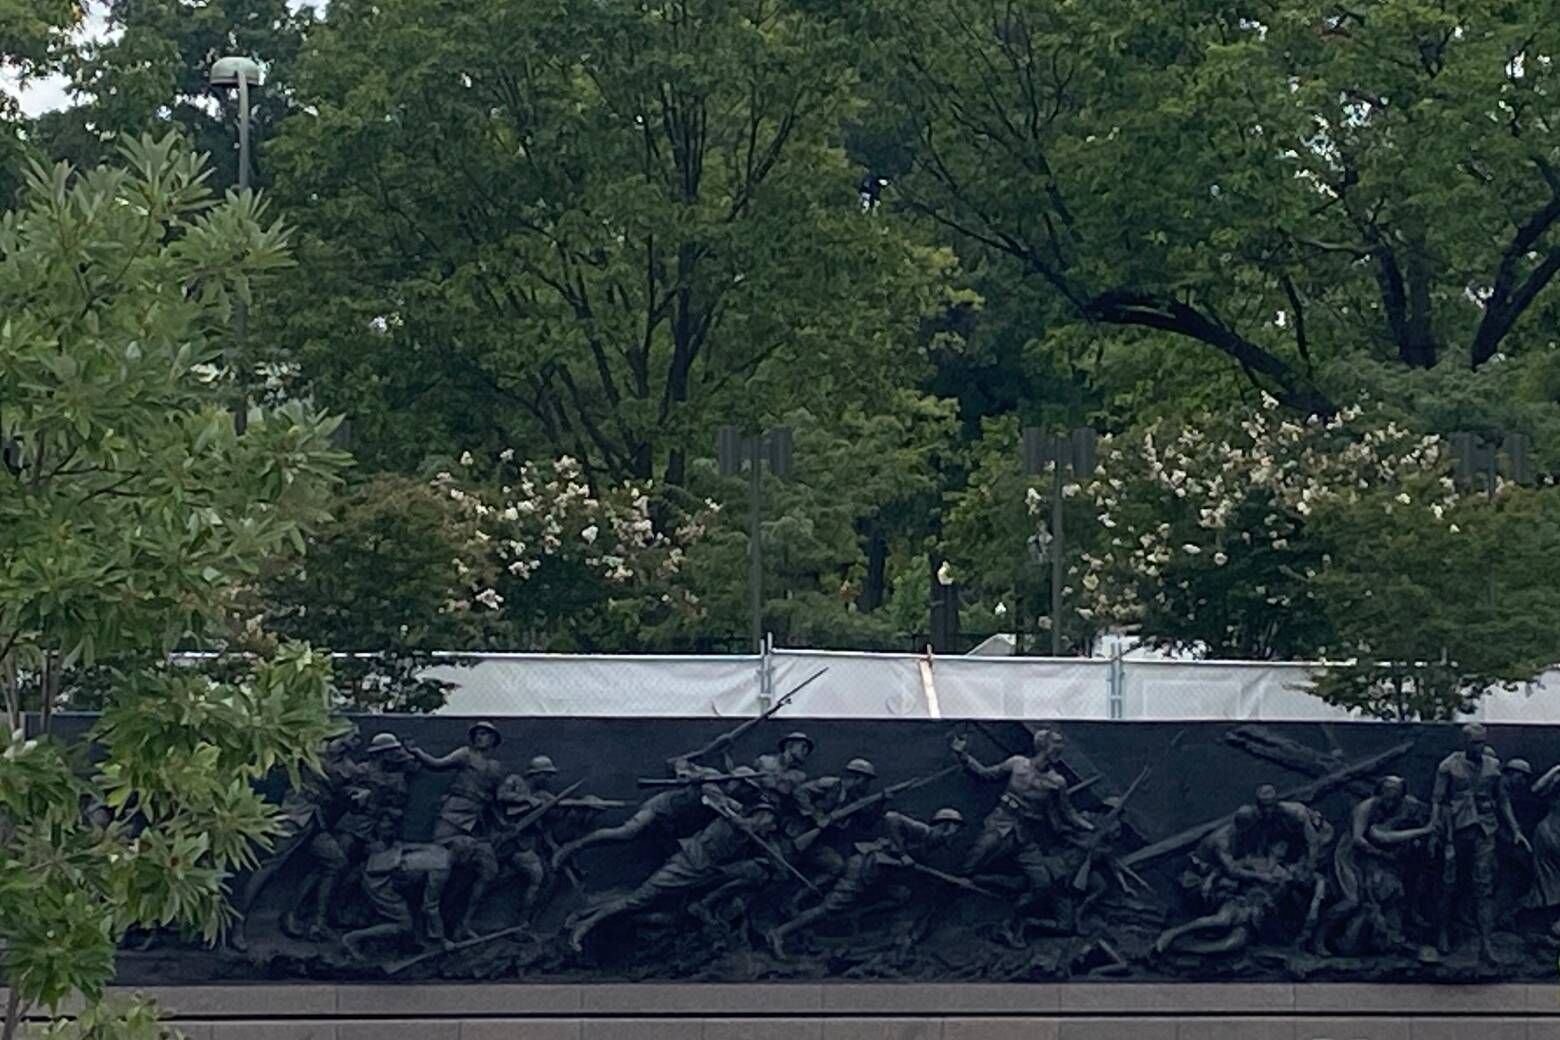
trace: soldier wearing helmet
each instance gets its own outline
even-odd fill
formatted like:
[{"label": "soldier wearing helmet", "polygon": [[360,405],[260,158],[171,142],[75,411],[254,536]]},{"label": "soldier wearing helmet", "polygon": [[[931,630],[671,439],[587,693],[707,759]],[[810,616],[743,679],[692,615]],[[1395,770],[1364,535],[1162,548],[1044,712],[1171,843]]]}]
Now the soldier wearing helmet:
[{"label": "soldier wearing helmet", "polygon": [[843,873],[817,906],[797,914],[767,934],[766,938],[776,957],[786,958],[786,938],[832,915],[840,914],[860,906],[870,895],[891,903],[908,903],[912,892],[905,874],[914,872],[912,864],[921,862],[938,850],[947,847],[964,826],[963,815],[953,808],[943,808],[934,813],[930,823],[896,811],[885,812],[882,821],[883,836],[874,840],[857,843]]},{"label": "soldier wearing helmet", "polygon": [[[770,802],[760,802],[740,814],[730,807],[693,836],[682,841],[678,851],[631,893],[572,916],[565,922],[573,949],[580,950],[589,933],[609,919],[642,911],[673,897],[735,880],[735,873],[764,873],[755,855],[763,851],[760,846],[777,832],[779,818],[777,808]],[[726,799],[722,805],[735,805]]]},{"label": "soldier wearing helmet", "polygon": [[[322,940],[330,935],[329,919],[342,880],[367,857],[369,846],[385,833],[399,833],[409,793],[407,776],[413,760],[400,739],[390,732],[379,732],[363,747],[365,761],[350,769],[344,762],[338,764],[338,774],[348,786],[340,791],[341,810],[331,827],[315,832],[307,847],[311,865],[294,905],[282,918],[282,930],[290,936]],[[305,926],[297,912],[298,907],[310,907],[309,921]]]},{"label": "soldier wearing helmet", "polygon": [[503,738],[492,722],[480,721],[469,727],[466,745],[438,758],[414,746],[407,749],[426,768],[433,771],[456,771],[456,776],[444,793],[434,831],[434,841],[447,841],[458,836],[475,836],[481,832],[498,788],[507,771],[493,753]]},{"label": "soldier wearing helmet", "polygon": [[[827,828],[801,852],[796,864],[819,890],[825,891],[843,874],[853,845],[874,833],[882,817],[883,803],[858,811],[829,827],[830,815],[869,795],[877,777],[877,771],[869,760],[859,757],[849,761],[840,775],[826,776],[803,783],[795,792],[796,812],[785,819],[783,826],[787,837],[794,839],[813,828]],[[798,911],[809,890],[800,887],[794,894],[789,905],[792,913]]]}]

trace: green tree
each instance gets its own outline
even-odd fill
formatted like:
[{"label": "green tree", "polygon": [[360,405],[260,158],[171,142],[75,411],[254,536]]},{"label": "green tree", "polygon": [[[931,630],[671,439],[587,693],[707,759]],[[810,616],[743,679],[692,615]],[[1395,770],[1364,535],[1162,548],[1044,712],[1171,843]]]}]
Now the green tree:
[{"label": "green tree", "polygon": [[[170,136],[127,145],[121,169],[35,168],[23,208],[0,218],[0,646],[0,685],[8,722],[0,764],[0,926],[9,999],[2,1036],[10,1040],[25,1009],[81,994],[100,1037],[144,1036],[144,1014],[99,1008],[120,940],[130,928],[173,927],[215,939],[228,919],[224,884],[278,828],[276,814],[251,785],[276,768],[296,776],[314,763],[316,744],[334,730],[328,715],[328,661],[297,644],[255,661],[229,682],[165,663],[176,644],[221,650],[235,639],[232,611],[269,558],[300,545],[307,527],[320,519],[342,458],[327,448],[332,423],[295,404],[272,412],[254,410],[245,436],[236,436],[218,365],[230,301],[251,276],[286,262],[285,236],[250,195],[213,198],[200,163]],[[60,733],[53,719],[68,670],[102,663],[115,669],[101,715],[86,733]],[[22,729],[25,711],[37,712],[30,734]]]},{"label": "green tree", "polygon": [[110,0],[99,8],[108,32],[97,40],[84,41],[66,53],[64,63],[78,104],[40,116],[28,130],[36,147],[54,159],[67,159],[80,166],[92,166],[114,155],[117,137],[179,130],[195,150],[212,156],[213,176],[223,185],[236,182],[236,102],[210,86],[210,64],[220,56],[243,55],[265,63],[268,83],[250,96],[255,183],[267,188],[272,180],[264,149],[274,127],[290,111],[289,68],[301,49],[305,32],[313,20],[313,8],[280,0]]},{"label": "green tree", "polygon": [[1331,412],[1342,384],[1329,368],[1341,356],[1427,369],[1442,360],[1471,367],[1548,349],[1543,313],[1560,259],[1560,179],[1549,99],[1555,90],[1560,30],[1545,3],[1408,2],[1323,8],[1289,0],[1250,9],[1227,5],[1197,9],[1116,1],[1084,5],[1046,0],[873,0],[884,123],[904,128],[905,172],[895,185],[897,200],[962,240],[1008,259],[1054,302],[1058,319],[1087,322],[1147,352],[1197,346],[1223,357],[1282,401],[1305,412]]},{"label": "green tree", "polygon": [[1472,708],[1488,690],[1529,681],[1560,660],[1560,497],[1554,490],[1503,486],[1495,496],[1466,495],[1444,510],[1418,508],[1391,494],[1374,494],[1349,510],[1323,510],[1318,524],[1331,549],[1331,557],[1312,585],[1335,633],[1328,657],[1345,663],[1326,668],[1313,687],[1327,701],[1393,721],[1448,720]]},{"label": "green tree", "polygon": [[862,105],[852,75],[855,41],[825,17],[789,4],[736,5],[720,0],[573,0],[551,5],[334,2],[295,69],[298,113],[287,120],[272,150],[279,180],[303,228],[308,267],[277,336],[319,400],[352,416],[361,458],[371,467],[406,469],[434,451],[521,449],[522,456],[578,458],[589,476],[684,483],[690,457],[709,453],[718,424],[767,417],[797,406],[830,415],[901,386],[921,316],[939,301],[949,256],[917,247],[897,222],[868,219],[856,204],[856,176],[840,146],[841,126]]},{"label": "green tree", "polygon": [[[24,86],[33,78],[53,72],[69,51],[69,32],[81,22],[83,11],[78,0],[0,0],[0,66]],[[10,92],[0,91],[0,207],[8,207],[22,184],[27,153],[26,123],[16,99]]]},{"label": "green tree", "polygon": [[358,482],[333,503],[332,520],[308,535],[305,559],[280,558],[270,566],[254,590],[253,621],[281,637],[309,641],[352,656],[337,659],[334,668],[339,703],[354,711],[432,711],[443,704],[449,685],[423,676],[434,651],[468,650],[485,646],[484,615],[470,611],[472,575],[482,575],[490,585],[494,571],[476,525],[443,490],[425,480],[382,473]]}]

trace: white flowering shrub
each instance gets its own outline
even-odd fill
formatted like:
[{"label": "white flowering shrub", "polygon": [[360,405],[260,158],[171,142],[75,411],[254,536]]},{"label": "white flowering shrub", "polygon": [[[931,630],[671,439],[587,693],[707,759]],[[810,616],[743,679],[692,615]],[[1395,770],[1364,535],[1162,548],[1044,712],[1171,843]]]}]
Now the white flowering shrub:
[{"label": "white flowering shrub", "polygon": [[[1348,409],[1328,421],[1295,419],[1267,396],[1261,408],[1238,420],[1209,416],[1178,424],[1159,421],[1127,437],[1102,439],[1099,469],[1086,486],[1068,488],[1094,508],[1094,530],[1072,533],[1093,543],[1072,568],[1071,587],[1085,619],[1098,626],[1134,628],[1152,643],[1216,657],[1265,659],[1315,656],[1326,651],[1333,629],[1314,580],[1332,561],[1328,543],[1315,524],[1320,513],[1383,497],[1388,511],[1423,514],[1433,522],[1457,502],[1442,441]],[[1043,494],[1031,491],[1030,502],[1044,540],[1048,505]]]},{"label": "white flowering shrub", "polygon": [[591,487],[577,461],[567,456],[548,461],[518,461],[508,449],[486,464],[466,453],[452,470],[438,472],[432,482],[474,527],[478,553],[475,559],[454,558],[450,565],[465,584],[465,594],[446,605],[452,611],[487,612],[502,617],[512,637],[524,645],[561,649],[588,645],[609,628],[618,634],[647,630],[671,616],[698,610],[697,597],[678,579],[689,547],[702,538],[718,504],[705,500],[691,509],[655,498],[652,480]]}]

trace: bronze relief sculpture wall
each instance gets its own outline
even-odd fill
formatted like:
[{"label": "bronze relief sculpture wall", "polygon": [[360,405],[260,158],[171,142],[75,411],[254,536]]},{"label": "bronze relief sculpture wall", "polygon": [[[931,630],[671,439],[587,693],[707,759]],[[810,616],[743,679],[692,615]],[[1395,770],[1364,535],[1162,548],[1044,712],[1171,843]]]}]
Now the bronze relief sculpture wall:
[{"label": "bronze relief sculpture wall", "polygon": [[716,720],[523,718],[486,721],[371,717],[323,751],[324,770],[296,791],[276,791],[288,829],[258,870],[232,886],[241,921],[216,951],[169,936],[144,937],[121,957],[122,981],[133,984],[272,979],[633,980],[749,981],[890,979],[940,981],[1150,980],[1485,981],[1552,980],[1560,941],[1560,743],[1547,727],[1180,723],[1020,723],[773,719],[735,729]]}]

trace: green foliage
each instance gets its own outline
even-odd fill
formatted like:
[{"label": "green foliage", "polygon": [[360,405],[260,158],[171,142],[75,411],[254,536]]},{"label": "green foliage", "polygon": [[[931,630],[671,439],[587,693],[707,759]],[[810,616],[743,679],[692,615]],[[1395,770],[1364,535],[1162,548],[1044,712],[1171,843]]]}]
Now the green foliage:
[{"label": "green foliage", "polygon": [[951,257],[916,245],[896,223],[868,220],[855,204],[856,178],[839,145],[841,123],[860,107],[850,58],[855,42],[826,19],[788,5],[748,8],[723,2],[570,0],[556,5],[444,5],[425,0],[333,4],[296,69],[297,100],[308,112],[289,119],[273,149],[279,183],[306,235],[299,311],[279,329],[313,394],[353,416],[363,458],[376,467],[409,468],[429,450],[491,454],[518,443],[534,457],[575,456],[590,476],[685,483],[689,458],[710,453],[716,426],[804,407],[829,415],[901,386],[920,317],[939,301]]},{"label": "green foliage", "polygon": [[1330,702],[1393,720],[1444,720],[1471,709],[1487,689],[1529,681],[1560,658],[1560,636],[1553,623],[1560,606],[1560,497],[1553,489],[1527,489],[1507,485],[1494,498],[1471,494],[1439,513],[1406,505],[1394,495],[1374,494],[1345,511],[1324,511],[1319,522],[1333,554],[1313,584],[1335,634],[1329,657],[1351,663],[1328,668],[1315,690]]},{"label": "green foliage", "polygon": [[1479,366],[1497,354],[1549,349],[1536,306],[1560,264],[1555,235],[1560,184],[1553,167],[1556,129],[1543,113],[1555,82],[1556,25],[1545,4],[1407,3],[1328,11],[1288,0],[1256,10],[1042,0],[875,0],[875,83],[882,84],[884,125],[912,128],[898,198],[975,247],[1008,258],[1055,301],[1057,317],[1137,330],[1138,350],[1210,348],[1296,408],[1331,410],[1329,363],[1347,357],[1392,358],[1399,366],[1428,367],[1443,357]]},{"label": "green foliage", "polygon": [[[251,786],[274,768],[298,778],[330,732],[328,660],[299,645],[286,645],[219,678],[159,663],[177,644],[223,648],[234,640],[231,612],[272,558],[301,547],[309,528],[321,519],[342,458],[327,446],[334,424],[299,404],[252,412],[245,436],[236,436],[220,362],[230,300],[248,292],[248,278],[286,263],[285,236],[250,195],[214,198],[199,162],[169,137],[126,145],[121,168],[33,170],[24,207],[0,219],[0,676],[8,723],[0,765],[0,924],[6,980],[26,1005],[49,1006],[79,992],[107,1035],[147,1035],[144,1019],[94,1009],[112,974],[115,945],[131,927],[171,927],[215,939],[227,919],[224,884],[277,831],[276,812]],[[51,718],[69,670],[99,665],[109,670],[103,713],[85,738],[99,749],[89,769],[82,748],[55,733]],[[33,740],[21,728],[23,710],[39,711]]]}]

